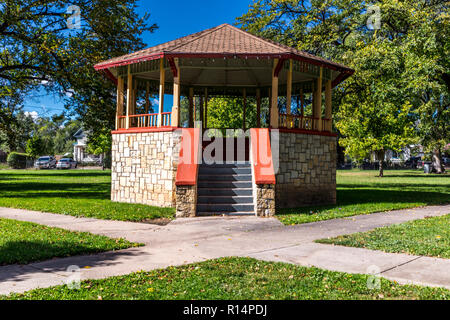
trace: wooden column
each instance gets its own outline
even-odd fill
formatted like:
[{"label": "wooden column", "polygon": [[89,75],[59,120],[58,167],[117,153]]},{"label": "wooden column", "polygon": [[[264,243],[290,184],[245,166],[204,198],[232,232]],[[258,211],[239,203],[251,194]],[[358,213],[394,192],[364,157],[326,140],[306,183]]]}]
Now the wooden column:
[{"label": "wooden column", "polygon": [[275,74],[275,70],[278,63],[278,59],[274,58],[274,62],[272,74],[272,85],[271,96],[270,117],[270,127],[273,128],[278,128],[278,116],[279,118],[278,109],[278,78]]},{"label": "wooden column", "polygon": [[315,124],[313,129],[321,131],[322,129],[322,109],[321,111],[322,103],[322,75],[323,69],[321,66],[320,69],[319,76],[316,81],[315,91],[313,97],[314,101],[313,106],[313,112],[314,122]]},{"label": "wooden column", "polygon": [[259,88],[257,88],[256,91],[256,101],[257,107],[256,114],[257,112],[256,118],[257,124],[257,128],[260,128],[261,126],[261,93]]},{"label": "wooden column", "polygon": [[175,66],[177,71],[177,75],[174,79],[173,86],[173,104],[172,111],[171,126],[175,127],[179,127],[180,125],[180,71],[178,58],[175,58],[174,61]]},{"label": "wooden column", "polygon": [[332,82],[333,81],[329,80],[326,82],[325,89],[325,119],[329,119],[326,123],[326,128],[323,128],[326,130],[330,132],[332,131],[332,120],[331,122],[332,116]]},{"label": "wooden column", "polygon": [[132,83],[133,85],[133,78],[130,69],[130,65],[128,65],[127,85],[127,97],[126,116],[126,121],[125,128],[128,129],[129,129],[130,125],[130,120],[129,116],[131,112],[132,104],[132,92],[133,88]]},{"label": "wooden column", "polygon": [[149,82],[146,82],[146,86],[145,101],[145,114],[148,114],[149,112],[150,101],[149,99],[150,91],[150,87]]},{"label": "wooden column", "polygon": [[132,115],[137,114],[137,80],[135,79],[133,79],[133,84],[132,101]]},{"label": "wooden column", "polygon": [[120,128],[120,121],[121,121],[118,117],[123,116],[124,98],[124,92],[123,94],[124,86],[124,78],[120,76],[118,77],[117,90],[117,97],[116,116],[116,122],[115,126],[116,130]]},{"label": "wooden column", "polygon": [[289,70],[287,76],[287,84],[286,103],[286,112],[287,114],[291,114],[292,97],[292,78],[293,66],[293,62],[291,58],[289,61]]},{"label": "wooden column", "polygon": [[304,92],[302,87],[300,90],[300,97],[301,111],[301,115],[303,118],[304,114],[304,103],[305,105],[304,101],[305,103],[304,98]]},{"label": "wooden column", "polygon": [[189,88],[189,116],[188,127],[190,128],[194,128],[195,111],[194,104],[194,90],[191,86],[191,88]]},{"label": "wooden column", "polygon": [[244,87],[243,92],[243,129],[245,132],[246,128],[246,109],[247,99],[246,94],[246,90]]},{"label": "wooden column", "polygon": [[206,87],[205,90],[204,96],[205,95],[204,99],[205,99],[204,104],[205,108],[204,106],[204,128],[206,129],[208,128],[207,124],[207,120],[208,104],[208,91]]},{"label": "wooden column", "polygon": [[162,115],[164,104],[165,83],[165,75],[164,62],[164,58],[160,58],[160,76],[159,95],[159,108],[157,122],[157,126],[160,127],[162,126]]},{"label": "wooden column", "polygon": [[201,123],[201,127],[203,130],[204,126],[204,122],[203,105],[203,98],[200,94],[199,96],[199,120]]}]

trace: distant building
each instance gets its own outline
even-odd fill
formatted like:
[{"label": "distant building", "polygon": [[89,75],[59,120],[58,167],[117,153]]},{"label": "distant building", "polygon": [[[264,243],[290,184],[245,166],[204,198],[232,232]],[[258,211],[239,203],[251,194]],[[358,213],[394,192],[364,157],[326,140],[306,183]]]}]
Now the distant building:
[{"label": "distant building", "polygon": [[75,160],[79,163],[101,163],[102,159],[102,158],[103,157],[90,154],[88,154],[86,150],[88,141],[87,140],[87,136],[83,128],[80,128],[74,135],[74,136],[77,140],[74,144],[73,156]]}]

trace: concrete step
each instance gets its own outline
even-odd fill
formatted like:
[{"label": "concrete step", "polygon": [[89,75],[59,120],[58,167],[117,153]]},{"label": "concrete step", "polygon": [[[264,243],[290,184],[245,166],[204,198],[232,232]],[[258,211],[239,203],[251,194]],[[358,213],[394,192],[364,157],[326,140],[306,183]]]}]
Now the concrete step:
[{"label": "concrete step", "polygon": [[217,174],[211,175],[199,174],[198,179],[198,181],[242,181],[251,182],[252,178],[251,174]]},{"label": "concrete step", "polygon": [[198,196],[197,201],[198,204],[252,204],[253,202],[253,197],[251,196],[220,196],[214,195],[216,196]]},{"label": "concrete step", "polygon": [[200,196],[252,196],[253,193],[251,188],[198,188],[197,191],[197,195]]},{"label": "concrete step", "polygon": [[251,175],[251,168],[249,167],[216,167],[204,166],[200,166],[199,169],[199,174],[202,175],[206,175],[227,174],[232,174],[230,175],[236,174],[240,174]]},{"label": "concrete step", "polygon": [[226,181],[218,181],[220,180],[212,181],[207,181],[201,180],[199,179],[197,187],[200,188],[222,188],[220,189],[227,188],[252,188],[252,182],[242,181],[230,181],[232,180]]},{"label": "concrete step", "polygon": [[254,206],[251,202],[251,204],[230,204],[224,203],[210,204],[206,204],[198,203],[197,206],[197,212],[254,212]]},{"label": "concrete step", "polygon": [[216,163],[212,164],[208,164],[204,163],[200,164],[200,168],[204,167],[215,168],[238,168],[236,167],[243,168],[250,168],[251,166],[250,162],[235,162],[233,163],[228,163],[220,164]]},{"label": "concrete step", "polygon": [[197,212],[197,216],[224,216],[222,215],[231,216],[253,216],[256,214],[253,212],[213,212],[215,213],[209,212]]}]

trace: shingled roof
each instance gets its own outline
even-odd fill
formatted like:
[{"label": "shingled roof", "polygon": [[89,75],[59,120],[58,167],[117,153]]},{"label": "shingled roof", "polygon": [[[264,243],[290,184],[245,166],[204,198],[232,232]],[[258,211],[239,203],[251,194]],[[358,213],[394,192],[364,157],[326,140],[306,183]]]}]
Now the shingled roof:
[{"label": "shingled roof", "polygon": [[149,48],[119,57],[113,58],[95,65],[95,69],[99,70],[127,65],[149,60],[159,59],[163,57],[188,57],[192,58],[239,57],[251,58],[262,57],[293,59],[301,60],[316,65],[318,65],[347,74],[352,74],[353,70],[343,65],[313,55],[254,35],[228,24],[223,24],[218,26]]}]

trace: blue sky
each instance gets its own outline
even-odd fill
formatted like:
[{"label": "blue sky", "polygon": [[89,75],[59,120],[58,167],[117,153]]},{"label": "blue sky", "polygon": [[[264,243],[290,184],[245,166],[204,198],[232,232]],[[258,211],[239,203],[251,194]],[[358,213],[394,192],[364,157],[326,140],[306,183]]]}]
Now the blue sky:
[{"label": "blue sky", "polygon": [[[252,0],[172,0],[168,1],[154,0],[147,1],[141,0],[139,3],[138,13],[142,15],[146,12],[150,13],[149,23],[155,23],[160,27],[153,33],[147,33],[143,35],[144,42],[149,47],[206,29],[225,23],[234,24],[235,18],[247,12]],[[25,111],[32,112],[36,112],[41,116],[47,116],[64,111],[63,102],[56,96],[46,94],[43,90],[32,93],[25,102]]]}]

